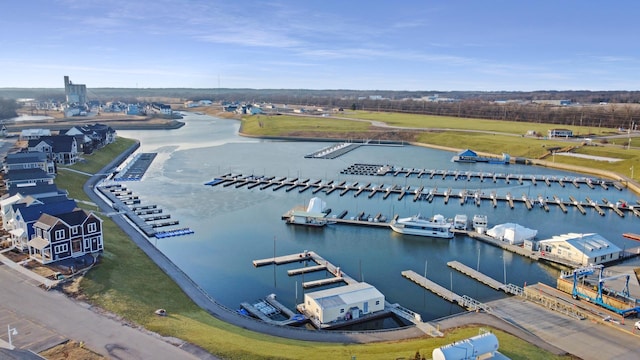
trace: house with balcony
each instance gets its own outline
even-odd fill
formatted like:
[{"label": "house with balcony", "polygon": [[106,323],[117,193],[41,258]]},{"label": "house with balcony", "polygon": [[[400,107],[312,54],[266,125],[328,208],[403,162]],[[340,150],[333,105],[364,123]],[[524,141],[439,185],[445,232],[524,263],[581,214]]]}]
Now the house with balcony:
[{"label": "house with balcony", "polygon": [[43,264],[47,264],[70,258],[75,258],[90,254],[102,252],[103,248],[102,220],[93,213],[82,209],[77,210],[56,215],[42,214],[33,225],[34,235],[28,243],[30,257]]},{"label": "house with balcony", "polygon": [[72,165],[76,163],[78,159],[78,145],[75,137],[62,135],[55,136],[43,136],[38,139],[29,140],[28,145],[28,152],[42,152],[47,154],[48,159],[53,161],[58,164],[67,165]]}]

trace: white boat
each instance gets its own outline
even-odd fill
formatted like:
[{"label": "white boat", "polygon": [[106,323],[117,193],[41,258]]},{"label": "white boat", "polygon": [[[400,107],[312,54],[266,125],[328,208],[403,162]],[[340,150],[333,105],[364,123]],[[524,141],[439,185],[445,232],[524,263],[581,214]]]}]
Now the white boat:
[{"label": "white boat", "polygon": [[452,225],[440,214],[435,215],[431,218],[425,218],[418,214],[413,216],[404,218],[400,218],[391,222],[390,226],[393,231],[404,234],[422,236],[444,238],[453,238],[454,235],[451,229]]},{"label": "white boat", "polygon": [[326,217],[328,210],[326,208],[326,203],[319,198],[315,197],[310,200],[310,202],[305,210],[297,209],[292,209],[285,218],[285,221],[289,224],[294,224],[318,227],[325,226],[328,222]]},{"label": "white boat", "polygon": [[454,229],[459,230],[467,230],[468,222],[468,220],[467,215],[463,214],[459,214],[454,217]]},{"label": "white boat", "polygon": [[480,234],[484,234],[486,232],[488,225],[487,215],[474,215],[472,223],[473,228],[476,232]]}]

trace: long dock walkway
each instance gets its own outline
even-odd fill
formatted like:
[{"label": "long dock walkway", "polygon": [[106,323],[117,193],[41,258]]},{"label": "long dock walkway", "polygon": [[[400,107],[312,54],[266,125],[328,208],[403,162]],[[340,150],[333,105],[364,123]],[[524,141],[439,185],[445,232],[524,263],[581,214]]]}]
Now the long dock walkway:
[{"label": "long dock walkway", "polygon": [[491,308],[487,305],[465,295],[459,295],[452,291],[447,289],[440,285],[422,276],[411,270],[406,270],[401,272],[402,276],[408,279],[448,301],[456,303],[462,307],[471,310],[482,310],[487,312],[491,312]]},{"label": "long dock walkway", "polygon": [[[430,189],[423,186],[414,189],[407,185],[403,186],[395,184],[373,184],[361,185],[357,182],[326,180],[316,180],[281,177],[234,174],[228,173],[215,178],[211,181],[205,183],[204,185],[240,188],[245,187],[249,189],[257,188],[261,190],[265,190],[270,188],[274,191],[285,188],[287,192],[295,190],[301,193],[310,189],[313,194],[323,191],[327,196],[336,190],[341,197],[352,191],[354,198],[365,192],[370,199],[379,193],[385,200],[393,194],[397,200],[402,200],[407,194],[415,201],[433,201],[434,197],[442,197],[446,205],[452,193],[450,188],[443,192],[439,192],[437,188]],[[502,196],[498,195],[494,191],[488,194],[479,189],[474,191],[469,190],[461,191],[459,195],[461,206],[471,202],[478,206],[487,201],[496,208],[498,202],[505,203],[513,209],[514,203],[525,204],[529,210],[539,207],[545,211],[549,212],[549,205],[557,205],[566,214],[569,207],[574,207],[583,214],[587,214],[585,208],[590,208],[602,215],[607,213],[598,203],[587,197],[582,201],[572,197],[568,200],[564,200],[553,194],[553,201],[549,201],[540,195],[536,200],[527,196],[515,197],[508,193]],[[603,197],[602,201],[611,212],[623,217],[628,213],[640,218],[640,207],[619,202],[612,203]],[[524,176],[504,175],[505,181],[511,181],[512,176],[518,179],[524,178]],[[498,174],[493,175],[497,182]],[[551,185],[549,178],[544,179]]]},{"label": "long dock walkway", "polygon": [[458,303],[462,302],[462,296],[457,294],[454,292],[418,274],[412,270],[406,270],[401,272],[402,276],[410,280],[424,288],[447,300],[451,302]]},{"label": "long dock walkway", "polygon": [[451,261],[447,262],[448,266],[485,284],[496,290],[504,290],[506,285],[488,276],[457,261]]}]

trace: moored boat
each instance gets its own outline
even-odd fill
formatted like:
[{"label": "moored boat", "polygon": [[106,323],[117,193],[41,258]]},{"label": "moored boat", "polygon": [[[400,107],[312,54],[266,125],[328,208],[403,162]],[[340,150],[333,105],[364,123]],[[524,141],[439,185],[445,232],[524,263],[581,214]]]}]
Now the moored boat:
[{"label": "moored boat", "polygon": [[422,236],[444,238],[453,238],[454,235],[451,229],[452,225],[440,214],[435,215],[431,218],[427,218],[423,217],[419,214],[413,216],[404,218],[400,218],[391,222],[390,226],[393,231],[404,234]]}]

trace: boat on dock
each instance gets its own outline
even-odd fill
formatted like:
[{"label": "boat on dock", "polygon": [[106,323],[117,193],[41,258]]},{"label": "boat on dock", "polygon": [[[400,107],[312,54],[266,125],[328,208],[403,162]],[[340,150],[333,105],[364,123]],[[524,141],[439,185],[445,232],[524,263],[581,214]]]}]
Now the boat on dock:
[{"label": "boat on dock", "polygon": [[472,222],[473,229],[474,229],[476,233],[483,234],[486,232],[488,225],[487,215],[474,215]]},{"label": "boat on dock", "polygon": [[325,226],[328,222],[327,214],[331,211],[326,208],[326,203],[318,197],[315,197],[310,200],[306,209],[296,208],[292,209],[282,217],[289,224],[294,224],[318,227]]},{"label": "boat on dock", "polygon": [[241,308],[237,310],[237,314],[253,317],[274,325],[284,326],[289,325],[298,325],[307,322],[308,318],[301,314],[296,314],[277,301],[275,294],[271,294],[263,299],[260,299],[252,303],[244,302],[240,304]]},{"label": "boat on dock", "polygon": [[454,223],[453,221],[454,229],[457,230],[467,230],[468,224],[468,219],[467,215],[463,214],[459,214],[454,217]]},{"label": "boat on dock", "polygon": [[445,217],[439,214],[435,215],[431,218],[426,218],[418,214],[410,217],[400,218],[391,221],[390,226],[393,231],[403,234],[441,238],[453,238],[454,234],[452,231],[452,224],[446,221]]}]

